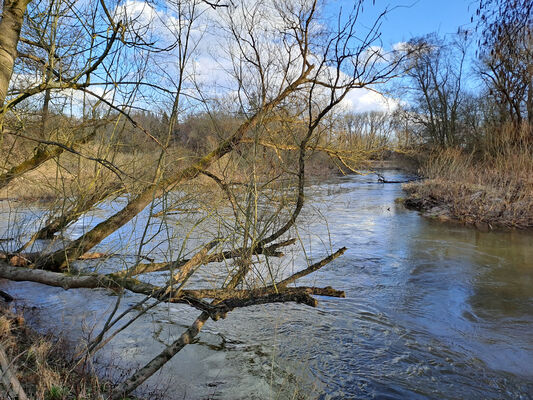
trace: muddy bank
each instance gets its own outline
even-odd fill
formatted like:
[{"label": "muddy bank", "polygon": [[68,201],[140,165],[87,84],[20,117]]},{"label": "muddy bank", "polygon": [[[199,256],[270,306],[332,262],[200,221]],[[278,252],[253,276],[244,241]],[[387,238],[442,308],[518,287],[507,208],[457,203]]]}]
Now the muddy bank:
[{"label": "muddy bank", "polygon": [[489,185],[478,185],[441,179],[428,179],[426,180],[407,183],[402,186],[406,195],[401,201],[408,208],[420,211],[424,216],[434,218],[439,220],[466,224],[473,226],[482,231],[497,229],[533,229],[533,206],[531,200]]}]

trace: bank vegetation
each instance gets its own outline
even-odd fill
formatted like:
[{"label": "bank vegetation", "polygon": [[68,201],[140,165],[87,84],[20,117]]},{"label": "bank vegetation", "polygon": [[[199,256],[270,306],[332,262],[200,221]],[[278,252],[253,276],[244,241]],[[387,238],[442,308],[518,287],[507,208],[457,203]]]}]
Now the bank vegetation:
[{"label": "bank vegetation", "polygon": [[[365,2],[356,0],[350,9],[325,8],[321,1],[194,0],[73,2],[61,0],[4,0],[0,25],[0,190],[1,203],[0,278],[14,282],[25,281],[69,290],[100,289],[117,299],[112,310],[103,315],[92,336],[72,355],[75,366],[89,366],[96,355],[155,308],[174,303],[198,311],[196,319],[159,353],[145,355],[149,361],[112,382],[104,397],[119,399],[131,395],[197,337],[206,323],[214,323],[239,308],[291,302],[315,308],[318,296],[343,298],[342,288],[300,285],[297,281],[329,265],[347,250],[342,243],[331,243],[311,252],[299,239],[298,228],[310,179],[333,173],[357,173],[391,154],[418,158],[425,181],[408,185],[408,204],[445,213],[462,221],[531,228],[533,120],[531,6],[526,0],[480,2],[478,13],[481,36],[475,71],[484,89],[477,93],[467,89],[465,72],[472,34],[464,31],[445,41],[432,34],[385,51],[378,31],[388,11],[379,12],[373,23],[361,22]],[[20,349],[11,335],[14,320],[2,318],[4,349],[13,366],[3,390],[18,392],[20,353],[45,354],[45,350]],[[348,109],[350,92],[373,93],[389,90],[397,106],[386,112],[353,113]],[[57,383],[39,384],[28,390],[45,397]],[[304,256],[290,258],[294,247]],[[65,379],[61,387],[75,384]]]},{"label": "bank vegetation", "polygon": [[409,107],[404,107],[405,133],[422,155],[420,173],[427,179],[405,185],[407,196],[405,204],[441,219],[454,219],[486,229],[500,227],[533,228],[533,14],[531,1],[492,1],[479,3],[477,32],[459,30],[458,34],[444,39],[434,35],[413,39],[410,43],[426,49],[406,59],[406,79],[402,82],[401,91],[409,101]]}]

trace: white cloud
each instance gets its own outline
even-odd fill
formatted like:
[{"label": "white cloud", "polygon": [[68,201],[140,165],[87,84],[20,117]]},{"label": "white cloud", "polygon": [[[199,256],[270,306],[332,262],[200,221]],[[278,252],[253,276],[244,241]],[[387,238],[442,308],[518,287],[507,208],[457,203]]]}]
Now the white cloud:
[{"label": "white cloud", "polygon": [[[195,87],[192,80],[201,87],[204,97],[223,97],[237,90],[239,86],[235,76],[234,65],[240,69],[242,84],[251,91],[260,86],[260,79],[256,68],[246,61],[239,63],[245,56],[253,59],[256,55],[255,50],[259,51],[269,92],[276,93],[286,82],[294,79],[301,70],[298,45],[291,42],[289,34],[282,43],[281,32],[297,23],[289,18],[297,18],[297,14],[285,14],[286,19],[280,17],[280,9],[274,6],[279,4],[273,0],[235,0],[233,8],[213,10],[200,1],[195,20],[190,14],[191,8],[177,10],[172,3],[150,3],[140,0],[126,0],[114,10],[115,18],[123,20],[131,28],[130,35],[136,30],[135,40],[143,39],[147,42],[154,42],[157,47],[164,48],[175,42],[180,26],[193,21],[190,49],[194,49],[190,56],[185,72],[186,80],[182,87],[193,99]],[[143,78],[172,90],[176,86],[178,71],[176,64],[178,48],[162,54],[135,49],[123,59],[124,70],[131,69],[123,78],[134,72],[133,64],[147,56],[154,57],[149,70]],[[353,89],[338,107],[354,112],[391,110],[396,107],[397,101],[366,89]],[[363,51],[362,58],[380,63],[386,58],[386,51],[380,46],[372,46]],[[238,47],[228,27],[229,22],[233,24],[233,31],[245,38],[253,32],[255,49],[244,39]],[[336,69],[327,67],[318,72],[320,79],[332,83],[338,73]],[[350,82],[350,76],[340,73],[340,84]],[[81,100],[80,93],[73,92],[69,94],[77,101]],[[393,49],[404,48],[405,42],[394,44]],[[93,90],[103,95],[102,89],[97,85]],[[184,8],[193,1],[180,3]],[[320,66],[320,59],[310,60]],[[293,64],[286,70],[289,59]],[[111,94],[107,93],[105,98],[110,99]],[[60,94],[67,97],[67,91]],[[328,90],[323,88],[325,97]],[[139,79],[134,75],[131,80]],[[116,95],[120,99],[120,91]],[[323,93],[315,93],[320,97]]]},{"label": "white cloud", "polygon": [[392,49],[395,51],[405,51],[409,49],[409,43],[401,41],[396,43],[395,42],[392,46]]},{"label": "white cloud", "polygon": [[341,104],[341,105],[346,111],[358,113],[360,112],[377,111],[390,112],[397,108],[398,104],[398,100],[365,88],[354,89],[348,93],[348,94]]}]

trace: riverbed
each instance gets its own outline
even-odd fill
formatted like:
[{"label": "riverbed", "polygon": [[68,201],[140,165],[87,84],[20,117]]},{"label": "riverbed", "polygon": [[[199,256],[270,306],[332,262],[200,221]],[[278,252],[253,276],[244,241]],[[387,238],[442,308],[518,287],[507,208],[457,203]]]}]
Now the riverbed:
[{"label": "riverbed", "polygon": [[[197,342],[187,347],[144,386],[142,393],[164,392],[165,397],[177,399],[274,399],[297,398],[342,399],[478,399],[532,399],[533,392],[533,233],[521,231],[482,232],[456,224],[447,224],[425,218],[394,201],[402,195],[401,184],[380,184],[374,175],[360,176],[350,175],[307,186],[308,203],[299,219],[298,232],[307,253],[294,249],[290,256],[295,269],[305,264],[304,254],[314,261],[343,246],[349,248],[344,255],[299,283],[333,287],[346,291],[346,298],[320,298],[317,309],[295,304],[258,306],[231,312],[225,320],[208,322]],[[67,335],[75,342],[93,334],[116,300],[104,290],[63,290],[30,283],[4,282],[0,286],[26,307],[27,318],[36,329]],[[95,365],[102,375],[118,379],[121,373],[148,361],[183,331],[199,312],[180,305],[161,305],[138,321],[103,350]],[[403,172],[389,170],[384,172],[387,180],[404,180],[408,178]],[[134,303],[139,297],[129,294],[122,301],[121,308]],[[74,226],[69,233],[75,238],[78,228]]]}]

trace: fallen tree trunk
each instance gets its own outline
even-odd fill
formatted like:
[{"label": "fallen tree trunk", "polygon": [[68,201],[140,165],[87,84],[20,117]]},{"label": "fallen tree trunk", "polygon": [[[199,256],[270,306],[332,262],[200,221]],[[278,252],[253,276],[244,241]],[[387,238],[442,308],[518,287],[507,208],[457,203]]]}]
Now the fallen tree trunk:
[{"label": "fallen tree trunk", "polygon": [[[66,290],[78,288],[105,288],[115,290],[125,289],[135,293],[142,294],[166,302],[187,304],[204,312],[215,320],[225,316],[227,312],[235,308],[246,307],[259,304],[294,301],[316,307],[316,300],[312,299],[309,295],[318,295],[338,297],[344,297],[344,292],[333,289],[330,287],[324,288],[301,286],[303,287],[287,287],[287,284],[292,282],[319,269],[344,252],[344,248],[281,282],[266,287],[244,290],[237,290],[233,287],[224,288],[216,290],[202,290],[173,288],[174,281],[165,287],[160,287],[131,278],[120,278],[110,275],[93,274],[67,275],[63,273],[20,267],[12,267],[0,259],[0,277],[14,281],[28,281],[62,288]],[[211,298],[217,301],[215,305],[207,303],[202,298]]]}]

